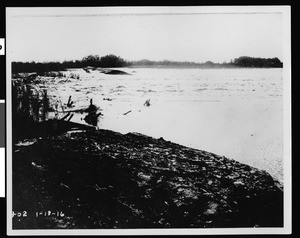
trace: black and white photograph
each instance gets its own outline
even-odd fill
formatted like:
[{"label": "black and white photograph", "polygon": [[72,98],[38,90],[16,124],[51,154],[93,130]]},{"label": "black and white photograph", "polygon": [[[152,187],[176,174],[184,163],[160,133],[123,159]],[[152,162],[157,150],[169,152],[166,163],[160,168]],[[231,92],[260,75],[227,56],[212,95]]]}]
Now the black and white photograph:
[{"label": "black and white photograph", "polygon": [[287,234],[291,232],[291,158],[290,103],[291,97],[290,6],[241,6],[137,7],[66,7],[6,8],[7,107],[7,234],[18,235],[61,235],[90,234],[94,235],[177,234]]}]

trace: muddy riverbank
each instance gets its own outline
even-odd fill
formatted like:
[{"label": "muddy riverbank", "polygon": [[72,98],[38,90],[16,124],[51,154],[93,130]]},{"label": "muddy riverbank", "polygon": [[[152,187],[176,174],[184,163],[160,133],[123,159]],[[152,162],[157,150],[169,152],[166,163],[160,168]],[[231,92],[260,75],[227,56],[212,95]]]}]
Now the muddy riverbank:
[{"label": "muddy riverbank", "polygon": [[[68,132],[61,135],[49,136],[20,143],[13,146],[13,209],[15,213],[13,220],[13,229],[40,229],[47,228],[51,229],[140,228],[191,228],[252,227],[283,227],[283,194],[281,185],[272,178],[268,173],[230,159],[207,152],[186,147],[167,141],[162,138],[157,139],[136,133],[123,134],[107,130],[91,131]],[[17,212],[21,213],[26,211],[26,217],[19,217]]]}]

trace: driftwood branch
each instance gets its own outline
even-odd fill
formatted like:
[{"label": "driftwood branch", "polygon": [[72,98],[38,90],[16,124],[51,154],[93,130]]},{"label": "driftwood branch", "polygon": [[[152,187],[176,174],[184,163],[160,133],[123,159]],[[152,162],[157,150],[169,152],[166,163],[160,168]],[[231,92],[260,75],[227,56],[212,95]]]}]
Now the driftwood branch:
[{"label": "driftwood branch", "polygon": [[73,101],[71,101],[71,95],[70,95],[68,100],[67,105],[68,108],[72,107],[73,103]]},{"label": "driftwood branch", "polygon": [[125,115],[126,115],[132,111],[130,110],[125,113],[122,114]]},{"label": "driftwood branch", "polygon": [[68,119],[67,121],[70,121],[74,115],[75,114],[71,114],[71,115]]},{"label": "driftwood branch", "polygon": [[68,112],[65,116],[58,120],[63,120],[61,121],[65,120],[69,115],[70,117],[70,112]]}]

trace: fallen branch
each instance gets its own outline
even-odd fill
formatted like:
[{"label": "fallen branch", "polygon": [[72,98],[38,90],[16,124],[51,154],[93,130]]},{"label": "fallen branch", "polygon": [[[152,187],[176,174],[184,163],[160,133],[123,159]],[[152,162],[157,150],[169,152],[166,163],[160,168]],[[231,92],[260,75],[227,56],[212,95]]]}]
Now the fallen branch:
[{"label": "fallen branch", "polygon": [[71,114],[71,116],[66,120],[69,121],[70,121],[74,115],[75,114]]},{"label": "fallen branch", "polygon": [[58,120],[65,120],[70,114],[70,112],[68,112],[65,116]]},{"label": "fallen branch", "polygon": [[70,108],[72,107],[73,103],[73,101],[71,101],[71,95],[70,95],[67,103],[67,107]]},{"label": "fallen branch", "polygon": [[[80,112],[81,113],[86,112],[87,109],[73,109],[75,110],[61,111],[56,111],[59,113],[65,113],[76,112]],[[96,109],[98,110],[93,111],[91,112],[101,111],[104,109]]]},{"label": "fallen branch", "polygon": [[130,110],[127,112],[122,114],[125,115],[126,115],[132,111]]}]

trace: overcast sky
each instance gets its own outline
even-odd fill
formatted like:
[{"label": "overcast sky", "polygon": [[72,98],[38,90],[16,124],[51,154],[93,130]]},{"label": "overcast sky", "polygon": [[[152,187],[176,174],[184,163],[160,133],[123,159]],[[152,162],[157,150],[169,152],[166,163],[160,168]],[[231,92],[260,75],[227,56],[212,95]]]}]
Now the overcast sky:
[{"label": "overcast sky", "polygon": [[102,56],[109,54],[115,54],[127,60],[137,60],[142,59],[205,62],[209,60],[216,62],[228,61],[240,56],[263,57],[269,58],[276,57],[282,60],[283,48],[283,36],[282,13],[275,12],[246,14],[216,13],[207,12],[203,13],[199,12],[190,14],[186,10],[183,14],[171,13],[158,14],[150,10],[141,14],[136,8],[134,14],[116,14],[108,10],[97,13],[97,9],[93,9],[93,14],[88,8],[74,11],[70,8],[65,11],[60,10],[42,11],[38,9],[11,11],[9,15],[7,41],[8,48],[12,61],[52,61],[75,60],[91,54]]}]

